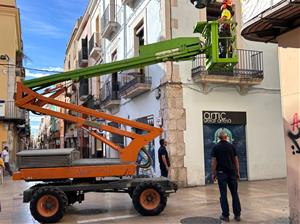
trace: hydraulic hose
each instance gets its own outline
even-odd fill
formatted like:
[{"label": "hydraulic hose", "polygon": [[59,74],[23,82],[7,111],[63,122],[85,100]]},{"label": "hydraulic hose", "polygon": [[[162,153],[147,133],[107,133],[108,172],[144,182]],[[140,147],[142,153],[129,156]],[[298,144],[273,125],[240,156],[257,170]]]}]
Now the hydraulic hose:
[{"label": "hydraulic hose", "polygon": [[143,147],[140,152],[142,151],[146,156],[147,158],[147,162],[144,164],[137,164],[138,169],[139,168],[143,168],[144,169],[149,168],[152,164],[153,162],[151,156],[147,150]]}]

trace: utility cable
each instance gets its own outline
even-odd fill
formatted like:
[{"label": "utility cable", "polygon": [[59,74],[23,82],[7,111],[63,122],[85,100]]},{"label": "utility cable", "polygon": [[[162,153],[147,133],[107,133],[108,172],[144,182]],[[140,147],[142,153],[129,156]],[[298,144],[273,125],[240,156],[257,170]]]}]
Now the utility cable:
[{"label": "utility cable", "polygon": [[53,70],[41,69],[26,67],[22,66],[18,66],[14,64],[2,63],[0,63],[1,66],[14,67],[19,68],[23,68],[29,70],[43,72],[57,73],[61,73],[63,71]]}]

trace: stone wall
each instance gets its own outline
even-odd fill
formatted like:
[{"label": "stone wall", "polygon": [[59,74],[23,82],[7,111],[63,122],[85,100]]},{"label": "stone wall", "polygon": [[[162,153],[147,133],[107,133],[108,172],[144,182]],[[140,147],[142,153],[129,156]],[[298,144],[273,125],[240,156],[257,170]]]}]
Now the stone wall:
[{"label": "stone wall", "polygon": [[286,159],[288,178],[289,205],[290,209],[290,220],[292,224],[296,224],[300,223],[300,145],[299,136],[300,128],[300,86],[299,82],[300,78],[300,42],[299,38],[300,34],[300,28],[299,28],[282,35],[278,39],[280,68],[281,88],[282,107],[284,123]]},{"label": "stone wall", "polygon": [[160,111],[163,121],[164,137],[168,143],[167,148],[169,152],[171,162],[170,177],[172,180],[177,182],[179,186],[187,186],[187,176],[186,169],[184,166],[185,146],[184,139],[184,131],[186,128],[186,117],[185,110],[183,107],[183,99],[182,88],[181,84],[177,84],[167,83],[162,88],[161,105],[161,109]]}]

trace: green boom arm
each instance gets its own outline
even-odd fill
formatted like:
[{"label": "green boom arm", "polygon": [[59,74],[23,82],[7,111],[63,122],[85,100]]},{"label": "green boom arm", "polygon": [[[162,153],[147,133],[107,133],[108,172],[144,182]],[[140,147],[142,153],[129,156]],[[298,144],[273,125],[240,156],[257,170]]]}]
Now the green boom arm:
[{"label": "green boom arm", "polygon": [[109,74],[115,72],[138,68],[145,66],[162,62],[171,61],[178,61],[189,60],[201,53],[205,52],[206,47],[202,46],[199,37],[181,37],[183,38],[178,38],[147,45],[140,47],[140,55],[132,58],[94,66],[76,70],[64,72],[43,77],[29,80],[23,81],[23,84],[29,88],[38,89],[44,88],[64,81],[72,80],[76,81],[85,78],[89,78],[102,75]]}]

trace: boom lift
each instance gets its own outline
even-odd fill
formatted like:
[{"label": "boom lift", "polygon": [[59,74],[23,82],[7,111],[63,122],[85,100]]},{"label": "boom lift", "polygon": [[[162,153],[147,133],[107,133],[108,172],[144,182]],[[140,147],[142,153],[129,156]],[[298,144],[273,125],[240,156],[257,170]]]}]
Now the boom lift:
[{"label": "boom lift", "polygon": [[[193,59],[196,55],[205,53],[207,58],[207,69],[212,70],[216,68],[231,69],[238,61],[234,50],[232,58],[218,58],[218,22],[199,22],[194,31],[201,33],[206,42],[201,42],[198,37],[192,37],[178,38],[140,47],[140,56],[124,60],[61,73],[17,83],[16,106],[31,111],[60,118],[77,124],[78,128],[82,128],[97,139],[119,152],[120,159],[88,160],[82,159],[77,163],[64,167],[38,167],[20,168],[13,176],[13,180],[38,181],[43,181],[44,183],[36,185],[24,191],[23,196],[23,202],[30,202],[31,215],[40,222],[57,222],[63,217],[67,205],[83,201],[85,192],[119,192],[128,193],[131,197],[135,208],[141,215],[157,215],[165,208],[168,195],[177,190],[177,185],[166,178],[142,178],[134,177],[138,165],[136,163],[138,155],[145,145],[161,134],[163,130],[159,128],[93,110],[85,107],[59,101],[55,99],[67,89],[59,83],[71,80],[76,81],[83,79],[146,66],[167,61],[181,61]],[[85,119],[84,117],[99,118],[126,126],[143,130],[147,133],[142,135],[128,131],[116,128]],[[123,148],[110,141],[100,134],[95,129],[131,138],[129,145]],[[44,105],[52,105],[78,113],[82,116],[75,116],[51,110]],[[232,23],[232,35],[228,40],[235,44],[235,24]],[[54,85],[56,88],[44,89]],[[53,94],[48,97],[44,96],[50,93]],[[38,92],[43,89],[43,94]]]}]

